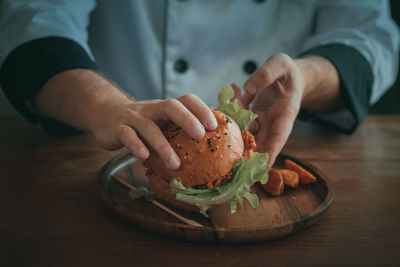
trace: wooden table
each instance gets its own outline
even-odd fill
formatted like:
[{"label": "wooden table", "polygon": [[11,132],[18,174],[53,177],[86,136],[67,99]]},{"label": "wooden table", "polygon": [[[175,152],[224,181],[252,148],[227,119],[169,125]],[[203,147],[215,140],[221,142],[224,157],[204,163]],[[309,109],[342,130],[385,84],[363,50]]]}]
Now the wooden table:
[{"label": "wooden table", "polygon": [[99,200],[95,180],[100,169],[105,162],[123,151],[108,152],[101,149],[90,136],[84,135],[66,138],[51,137],[18,118],[0,117],[0,266],[196,266],[307,266],[341,266],[345,265],[380,266],[400,266],[400,116],[369,116],[353,136],[336,135],[298,123],[284,151],[311,163],[323,171],[332,181],[335,192],[335,199],[329,212],[319,223],[304,231],[278,240],[244,245],[214,245],[183,242],[160,237],[134,228],[123,222],[106,210]]}]

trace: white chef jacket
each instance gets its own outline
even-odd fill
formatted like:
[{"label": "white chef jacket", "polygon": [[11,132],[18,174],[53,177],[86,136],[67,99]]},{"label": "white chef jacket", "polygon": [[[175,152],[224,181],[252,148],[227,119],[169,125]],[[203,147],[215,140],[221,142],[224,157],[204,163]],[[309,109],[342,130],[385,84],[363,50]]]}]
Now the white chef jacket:
[{"label": "white chef jacket", "polygon": [[362,54],[371,66],[374,77],[370,102],[375,103],[396,78],[399,40],[398,28],[390,17],[390,9],[387,1],[365,0],[268,0],[264,1],[242,0],[125,0],[121,1],[101,0],[3,0],[1,4],[0,37],[0,63],[18,46],[29,41],[49,36],[58,36],[70,39],[81,45],[96,63],[99,70],[138,100],[158,98],[173,98],[189,92],[194,93],[210,105],[216,105],[217,93],[221,87],[237,81],[241,86],[251,75],[245,71],[246,62],[260,67],[270,55],[282,52],[294,58],[311,48],[332,43],[343,44],[354,48]]}]

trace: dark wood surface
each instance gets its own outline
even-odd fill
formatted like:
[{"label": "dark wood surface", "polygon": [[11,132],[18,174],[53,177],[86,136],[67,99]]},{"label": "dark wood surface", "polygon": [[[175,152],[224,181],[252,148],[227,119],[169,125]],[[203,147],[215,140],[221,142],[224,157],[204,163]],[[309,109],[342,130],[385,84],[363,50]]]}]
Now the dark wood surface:
[{"label": "dark wood surface", "polygon": [[297,124],[283,152],[310,162],[330,178],[335,192],[335,198],[329,212],[320,222],[304,231],[272,241],[241,245],[215,245],[177,241],[139,230],[123,222],[107,210],[100,201],[96,186],[97,174],[106,161],[124,151],[106,152],[101,149],[90,136],[84,135],[66,138],[50,137],[21,119],[0,117],[0,266],[227,266],[394,266],[400,266],[400,116],[369,116],[353,136],[336,135],[304,124]]},{"label": "dark wood surface", "polygon": [[208,212],[208,218],[196,212],[187,212],[177,209],[165,202],[163,204],[186,218],[199,223],[204,227],[192,226],[184,223],[161,209],[152,203],[143,199],[132,200],[129,196],[128,189],[112,177],[115,177],[135,185],[143,181],[142,174],[146,172],[141,161],[130,154],[124,153],[109,161],[103,168],[98,177],[98,189],[104,204],[122,219],[135,226],[154,233],[186,241],[198,241],[210,243],[229,243],[234,244],[253,243],[259,241],[265,241],[288,235],[310,227],[320,220],[329,210],[333,197],[333,188],[328,178],[317,168],[291,156],[283,154],[279,155],[273,167],[277,169],[284,168],[284,160],[289,159],[296,162],[312,173],[317,178],[316,182],[309,185],[299,185],[296,189],[285,187],[284,192],[278,197],[269,195],[258,185],[254,185],[250,190],[259,197],[259,207],[253,208],[248,201],[244,199],[242,207],[238,204],[237,211],[232,215],[229,205]]}]

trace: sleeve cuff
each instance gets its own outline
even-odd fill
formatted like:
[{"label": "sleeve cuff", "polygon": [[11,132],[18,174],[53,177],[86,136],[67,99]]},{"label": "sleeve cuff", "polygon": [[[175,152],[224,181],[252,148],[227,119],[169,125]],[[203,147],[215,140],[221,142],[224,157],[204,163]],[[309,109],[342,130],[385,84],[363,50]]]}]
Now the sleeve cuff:
[{"label": "sleeve cuff", "polygon": [[373,75],[371,66],[364,56],[354,48],[341,44],[330,44],[322,46],[314,47],[302,53],[300,56],[313,55],[324,57],[332,63],[339,74],[341,95],[344,102],[345,110],[336,113],[328,114],[312,114],[305,110],[301,110],[299,114],[299,119],[306,120],[311,120],[318,124],[343,133],[349,134],[353,133],[358,126],[362,121],[368,112],[369,106],[369,102],[372,90],[373,80]]},{"label": "sleeve cuff", "polygon": [[71,69],[91,69],[96,70],[97,68],[95,63],[86,52],[84,48],[73,40],[61,37],[47,37],[27,42],[17,47],[7,56],[0,69],[0,84],[5,94],[10,102],[19,113],[32,123],[39,124],[42,129],[51,134],[60,135],[68,135],[78,133],[79,131],[69,126],[50,118],[41,116],[32,111],[30,103],[33,103],[33,99],[49,79],[60,72]]}]

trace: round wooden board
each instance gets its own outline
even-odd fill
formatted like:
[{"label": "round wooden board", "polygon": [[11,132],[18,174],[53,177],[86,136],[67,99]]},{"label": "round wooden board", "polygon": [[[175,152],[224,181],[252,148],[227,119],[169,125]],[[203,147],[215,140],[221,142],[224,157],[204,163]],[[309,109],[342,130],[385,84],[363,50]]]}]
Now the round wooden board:
[{"label": "round wooden board", "polygon": [[122,179],[131,184],[140,185],[147,185],[148,183],[145,171],[140,161],[130,154],[123,154],[109,161],[100,171],[98,179],[98,188],[102,199],[106,206],[121,218],[134,225],[148,231],[177,239],[217,243],[243,243],[274,239],[305,229],[317,221],[328,211],[333,199],[333,193],[331,185],[328,179],[320,170],[305,162],[288,155],[279,155],[274,166],[276,168],[282,168],[284,159],[288,158],[298,163],[317,177],[317,182],[310,185],[300,185],[295,189],[285,187],[284,193],[277,197],[273,197],[264,192],[259,186],[253,186],[252,190],[260,197],[259,207],[253,209],[245,199],[242,209],[240,206],[235,214],[230,214],[229,205],[214,211],[209,212],[209,219],[200,214],[180,211],[161,201],[163,204],[187,218],[197,221],[205,227],[196,227],[185,224],[156,206],[144,199],[131,200],[129,196],[128,190],[111,177],[115,176]]}]

